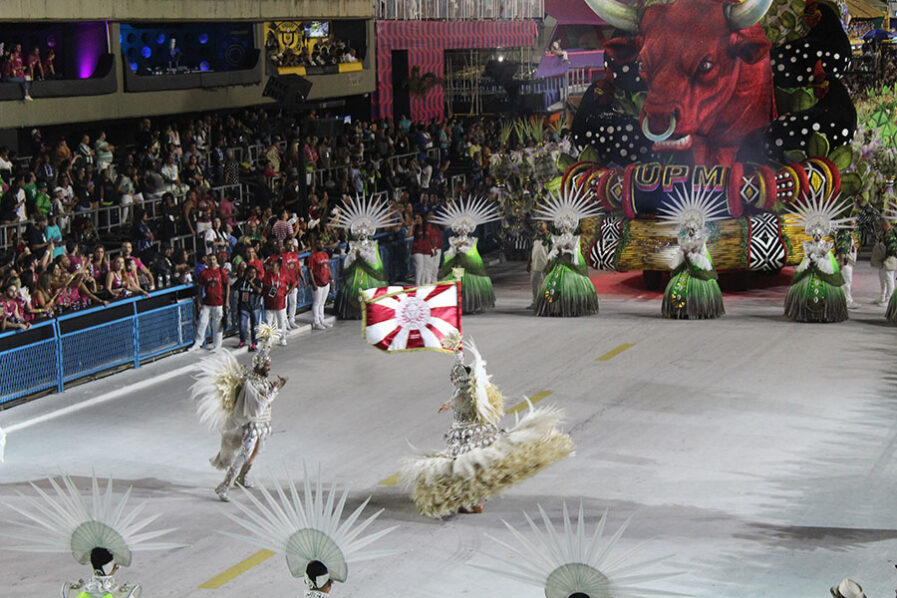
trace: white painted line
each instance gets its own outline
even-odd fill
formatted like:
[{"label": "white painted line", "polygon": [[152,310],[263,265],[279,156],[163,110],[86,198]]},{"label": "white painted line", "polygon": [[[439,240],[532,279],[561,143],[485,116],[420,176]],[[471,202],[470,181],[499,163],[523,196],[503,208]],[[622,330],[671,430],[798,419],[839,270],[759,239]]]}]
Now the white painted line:
[{"label": "white painted line", "polygon": [[[122,388],[105,393],[88,400],[64,407],[54,411],[9,426],[3,429],[7,435],[75,412],[117,399],[121,397],[190,372],[196,369],[198,363],[191,364],[153,376]],[[311,324],[304,324],[287,332],[289,336],[297,335],[312,331]],[[248,353],[248,348],[232,350],[232,353],[239,354]],[[333,319],[331,316],[324,319]]]}]

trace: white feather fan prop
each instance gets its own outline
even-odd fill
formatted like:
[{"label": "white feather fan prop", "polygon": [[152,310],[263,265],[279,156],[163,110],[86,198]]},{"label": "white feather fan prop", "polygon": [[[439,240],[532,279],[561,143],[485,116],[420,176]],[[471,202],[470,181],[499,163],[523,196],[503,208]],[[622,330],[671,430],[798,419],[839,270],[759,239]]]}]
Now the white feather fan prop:
[{"label": "white feather fan prop", "polygon": [[501,219],[498,204],[485,197],[475,197],[471,195],[467,198],[452,201],[440,209],[437,215],[430,221],[436,224],[449,227],[455,234],[470,234],[481,224]]},{"label": "white feather fan prop", "polygon": [[251,492],[243,492],[250,505],[233,502],[241,514],[224,513],[228,518],[246,530],[249,534],[220,533],[258,546],[284,553],[291,573],[294,577],[303,577],[309,562],[316,560],[325,564],[332,580],[344,582],[348,575],[348,564],[393,555],[397,551],[364,551],[368,546],[399,526],[395,526],[361,537],[361,534],[382,514],[382,509],[356,525],[370,498],[366,500],[343,521],[342,517],[349,491],[339,492],[334,486],[325,494],[319,471],[314,487],[306,469],[304,477],[304,491],[302,497],[292,479],[286,489],[275,482],[275,495],[264,488],[259,489],[264,500],[257,499]]},{"label": "white feather fan prop", "polygon": [[167,550],[184,546],[179,544],[153,542],[157,537],[170,533],[171,529],[143,531],[157,519],[158,515],[139,519],[145,503],[126,513],[127,502],[131,493],[130,487],[117,504],[113,503],[113,491],[111,478],[103,492],[96,477],[92,477],[91,499],[88,503],[69,476],[63,475],[61,485],[53,478],[48,479],[55,493],[55,497],[31,483],[38,497],[31,497],[30,508],[9,507],[31,520],[27,523],[12,522],[23,529],[19,532],[3,532],[7,536],[26,543],[18,546],[6,546],[10,549],[31,552],[70,552],[79,564],[89,564],[91,551],[100,546],[112,553],[116,563],[125,567],[131,564],[133,550],[139,548],[145,550]]}]

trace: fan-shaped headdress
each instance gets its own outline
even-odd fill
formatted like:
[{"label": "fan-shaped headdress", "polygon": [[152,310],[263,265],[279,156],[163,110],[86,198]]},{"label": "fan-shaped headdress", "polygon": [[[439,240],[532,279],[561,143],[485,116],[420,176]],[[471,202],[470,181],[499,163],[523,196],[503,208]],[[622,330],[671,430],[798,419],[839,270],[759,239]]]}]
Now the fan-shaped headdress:
[{"label": "fan-shaped headdress", "polygon": [[263,323],[256,326],[256,338],[259,342],[252,363],[254,370],[270,360],[270,351],[274,340],[278,333],[278,330],[267,324]]},{"label": "fan-shaped headdress", "polygon": [[827,235],[849,224],[851,217],[837,217],[852,207],[852,202],[848,199],[841,200],[840,195],[835,196],[822,189],[816,190],[811,190],[809,196],[798,197],[792,204],[794,213],[797,217],[798,223],[804,226],[805,232],[812,237],[817,232],[823,235]]},{"label": "fan-shaped headdress", "polygon": [[562,187],[559,195],[555,195],[549,191],[549,196],[534,212],[534,219],[552,221],[557,229],[574,231],[582,219],[599,215],[602,211],[598,205],[591,202],[585,189],[575,185]]},{"label": "fan-shaped headdress", "polygon": [[399,222],[399,218],[388,205],[382,194],[367,197],[363,195],[344,199],[340,210],[336,213],[331,221],[331,225],[337,228],[346,229],[356,238],[366,238],[375,234],[378,229],[395,225]]},{"label": "fan-shaped headdress", "polygon": [[674,186],[675,192],[669,204],[663,205],[659,210],[659,219],[668,224],[674,226],[677,232],[688,228],[703,229],[707,222],[723,219],[727,217],[727,209],[722,192],[711,189],[696,189],[693,185],[689,191],[685,191],[682,186]]},{"label": "fan-shaped headdress", "polygon": [[[397,551],[364,551],[367,546],[394,530],[397,525],[361,538],[361,534],[382,514],[382,509],[356,525],[370,498],[366,500],[343,521],[342,516],[349,491],[343,491],[339,498],[335,485],[325,494],[319,472],[314,488],[306,470],[304,478],[304,491],[301,498],[295,482],[291,481],[286,489],[275,482],[275,495],[261,487],[262,501],[249,492],[244,493],[251,506],[233,502],[242,515],[224,512],[230,519],[246,530],[249,534],[222,533],[260,547],[282,552],[293,577],[304,577],[309,564],[317,560],[326,567],[328,578],[343,583],[348,577],[348,564],[391,555]],[[316,579],[305,578],[311,587],[319,587],[327,581],[316,575]]]},{"label": "fan-shaped headdress", "polygon": [[6,536],[25,542],[21,545],[7,547],[16,550],[31,552],[70,552],[79,564],[89,564],[93,549],[102,548],[111,553],[116,564],[125,567],[131,565],[133,549],[167,550],[183,546],[178,544],[153,542],[156,538],[171,532],[171,529],[144,531],[158,516],[139,518],[145,503],[126,513],[127,502],[131,492],[130,487],[117,503],[113,503],[112,479],[108,480],[104,492],[95,476],[92,480],[91,500],[87,502],[71,478],[63,475],[61,485],[53,478],[48,478],[56,496],[30,483],[39,496],[31,498],[30,507],[9,506],[31,521],[27,523],[11,522],[21,527],[22,531],[4,532]]},{"label": "fan-shaped headdress", "polygon": [[441,208],[437,215],[430,221],[436,224],[449,227],[456,234],[470,235],[479,225],[501,219],[498,204],[483,196],[475,197],[471,195],[464,199],[454,200]]},{"label": "fan-shaped headdress", "polygon": [[502,563],[502,567],[472,566],[544,588],[546,598],[568,598],[576,593],[592,598],[636,598],[661,595],[676,596],[682,594],[638,587],[641,584],[669,577],[679,573],[649,573],[645,570],[668,557],[630,564],[624,562],[639,546],[612,560],[611,553],[628,525],[628,519],[603,546],[602,541],[608,513],[603,514],[591,539],[587,538],[582,503],[579,508],[578,519],[574,528],[565,502],[563,510],[564,517],[562,533],[557,531],[543,508],[539,505],[539,512],[545,527],[544,533],[525,512],[525,517],[537,541],[533,542],[505,521],[504,524],[517,540],[517,546],[489,537],[520,558],[512,560],[485,555]]}]

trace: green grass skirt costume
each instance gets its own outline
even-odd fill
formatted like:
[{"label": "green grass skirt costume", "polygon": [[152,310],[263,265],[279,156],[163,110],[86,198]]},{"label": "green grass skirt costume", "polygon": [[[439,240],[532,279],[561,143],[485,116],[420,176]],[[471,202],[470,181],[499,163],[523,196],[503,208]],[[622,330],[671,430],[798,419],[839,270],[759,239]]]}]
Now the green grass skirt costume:
[{"label": "green grass skirt costume", "polygon": [[359,258],[343,269],[335,301],[336,316],[341,320],[355,319],[361,319],[361,308],[359,300],[359,294],[363,290],[388,286],[381,259],[378,250],[376,264],[370,264],[363,259]]},{"label": "green grass skirt costume", "polygon": [[462,313],[466,314],[482,312],[494,308],[495,298],[492,282],[486,271],[475,240],[470,250],[465,253],[458,252],[448,260],[444,260],[440,273],[440,280],[453,280],[453,268],[464,268],[464,274],[462,278]]},{"label": "green grass skirt costume", "polygon": [[665,289],[662,304],[662,314],[665,318],[676,319],[708,319],[717,318],[725,314],[722,294],[717,281],[718,276],[711,264],[711,270],[704,270],[686,259],[674,269],[671,279]]},{"label": "green grass skirt costume", "polygon": [[546,268],[547,273],[542,284],[535,310],[536,316],[561,317],[575,317],[596,314],[600,310],[596,290],[588,276],[588,268],[578,245],[578,264],[574,264],[571,255],[566,253],[552,260]]},{"label": "green grass skirt costume", "polygon": [[785,301],[785,315],[791,320],[801,322],[840,322],[848,319],[848,314],[846,300],[842,287],[844,280],[834,256],[829,252],[827,257],[833,268],[832,274],[822,273],[811,259],[806,269],[795,273]]}]

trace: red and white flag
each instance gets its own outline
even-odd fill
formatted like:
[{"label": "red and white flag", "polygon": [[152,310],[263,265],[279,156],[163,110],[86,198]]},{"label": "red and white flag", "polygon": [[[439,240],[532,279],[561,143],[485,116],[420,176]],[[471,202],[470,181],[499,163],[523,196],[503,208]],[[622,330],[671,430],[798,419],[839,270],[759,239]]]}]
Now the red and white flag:
[{"label": "red and white flag", "polygon": [[434,350],[450,353],[454,351],[443,347],[443,340],[447,335],[461,336],[461,301],[460,280],[418,287],[389,286],[362,291],[363,311],[363,330],[365,339],[372,345],[384,351],[391,352],[422,350]]}]

